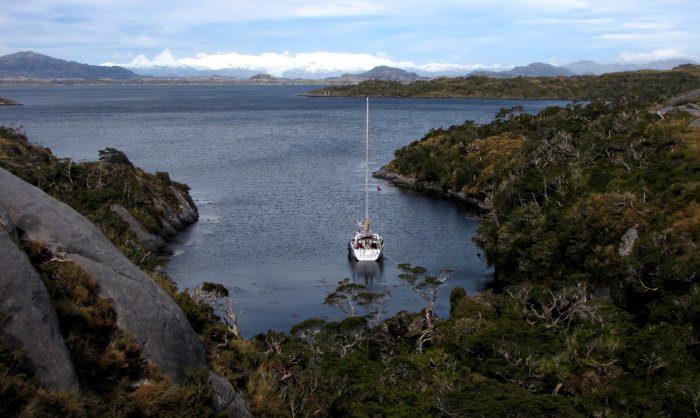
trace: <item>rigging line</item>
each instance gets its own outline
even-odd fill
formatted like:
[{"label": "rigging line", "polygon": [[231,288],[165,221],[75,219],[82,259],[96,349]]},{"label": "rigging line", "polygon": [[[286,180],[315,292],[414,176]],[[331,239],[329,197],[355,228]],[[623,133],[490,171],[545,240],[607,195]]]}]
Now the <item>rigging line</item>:
[{"label": "rigging line", "polygon": [[397,265],[402,264],[400,263],[384,251],[383,252],[383,256],[388,258],[389,260],[393,262]]},{"label": "rigging line", "polygon": [[[261,277],[255,277],[242,273],[236,272],[232,275],[236,277],[241,277],[249,280],[255,283],[259,281]],[[337,251],[338,250],[334,248],[330,248],[325,250],[309,252],[300,254],[296,254],[296,256],[303,256],[316,254],[320,254]],[[287,255],[281,255],[279,256],[275,256],[259,259],[256,261],[263,261],[261,262],[269,261],[289,256]],[[270,287],[271,289],[274,287]]]},{"label": "rigging line", "polygon": [[367,95],[366,100],[366,123],[365,154],[365,219],[368,220],[369,218],[369,204],[368,197],[369,199],[368,182],[368,170],[369,148],[369,98]]},{"label": "rigging line", "polygon": [[[329,248],[329,249],[318,251],[311,251],[299,254],[291,254],[293,256],[299,257],[304,256],[311,255],[329,253],[327,252],[337,251],[337,249],[335,248]],[[285,255],[280,255],[267,257],[258,259],[255,261],[270,261],[287,257],[291,256],[290,255],[290,254],[283,254]]]}]

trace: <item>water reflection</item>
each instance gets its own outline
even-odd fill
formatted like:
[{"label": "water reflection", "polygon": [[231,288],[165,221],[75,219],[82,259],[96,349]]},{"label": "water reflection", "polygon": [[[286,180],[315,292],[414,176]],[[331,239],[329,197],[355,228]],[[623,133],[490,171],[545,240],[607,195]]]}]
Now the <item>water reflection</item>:
[{"label": "water reflection", "polygon": [[357,282],[361,281],[366,285],[373,285],[375,280],[380,281],[383,276],[383,263],[381,258],[379,261],[358,261],[351,257],[348,257],[348,261],[353,281]]}]

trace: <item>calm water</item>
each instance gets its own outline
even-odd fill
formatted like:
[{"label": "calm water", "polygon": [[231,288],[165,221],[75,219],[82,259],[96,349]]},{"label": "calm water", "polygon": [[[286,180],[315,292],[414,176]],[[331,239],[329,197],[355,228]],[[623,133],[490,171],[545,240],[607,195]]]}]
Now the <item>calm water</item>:
[{"label": "calm water", "polygon": [[[168,171],[173,179],[189,184],[200,211],[201,220],[178,237],[168,271],[181,288],[194,286],[203,281],[221,282],[231,288],[239,306],[241,329],[246,336],[269,329],[286,330],[307,317],[340,317],[336,311],[323,305],[324,298],[345,276],[393,294],[388,306],[390,311],[418,309],[420,301],[398,280],[395,261],[419,264],[433,271],[448,268],[454,271],[448,287],[459,285],[472,292],[481,289],[491,274],[471,240],[477,226],[455,203],[400,190],[381,181],[373,180],[371,202],[377,225],[383,225],[386,258],[381,264],[353,264],[347,260],[347,242],[362,215],[364,100],[348,98],[312,98],[299,96],[309,86],[73,86],[56,88],[34,87],[0,88],[0,95],[25,103],[24,107],[0,107],[0,124],[22,125],[33,140],[49,147],[58,155],[80,159],[95,159],[99,150],[111,146],[125,151],[134,163],[150,171]],[[371,169],[376,169],[390,160],[395,149],[423,136],[432,127],[444,127],[470,120],[487,123],[500,108],[522,105],[528,113],[562,102],[544,101],[423,99],[374,99],[371,103]],[[440,311],[446,312],[448,289],[441,296]]]}]

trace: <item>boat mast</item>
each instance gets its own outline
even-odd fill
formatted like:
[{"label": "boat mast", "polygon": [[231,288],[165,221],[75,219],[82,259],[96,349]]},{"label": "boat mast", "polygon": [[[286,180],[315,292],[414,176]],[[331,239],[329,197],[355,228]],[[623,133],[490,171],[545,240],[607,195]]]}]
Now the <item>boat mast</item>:
[{"label": "boat mast", "polygon": [[369,204],[368,200],[369,192],[368,184],[369,176],[368,160],[369,156],[369,98],[367,95],[366,100],[366,126],[365,167],[365,226],[368,231],[369,229]]}]

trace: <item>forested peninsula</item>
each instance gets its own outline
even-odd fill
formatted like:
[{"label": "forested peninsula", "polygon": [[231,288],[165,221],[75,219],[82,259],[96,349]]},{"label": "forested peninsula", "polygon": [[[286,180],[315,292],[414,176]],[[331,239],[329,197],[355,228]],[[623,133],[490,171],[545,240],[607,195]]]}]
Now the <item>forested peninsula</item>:
[{"label": "forested peninsula", "polygon": [[[99,161],[78,163],[53,156],[47,149],[32,144],[21,131],[4,127],[0,132],[0,244],[24,255],[27,277],[34,277],[35,291],[45,290],[46,309],[54,309],[56,337],[53,342],[63,360],[59,382],[46,372],[43,354],[17,344],[17,339],[0,339],[0,415],[47,416],[214,416],[218,414],[280,416],[696,416],[700,409],[700,286],[697,273],[700,263],[700,138],[696,68],[600,76],[604,100],[546,109],[535,115],[523,114],[519,107],[501,110],[491,124],[470,123],[432,131],[400,150],[381,172],[403,186],[470,201],[481,222],[476,240],[495,272],[494,282],[482,292],[468,295],[461,287],[451,290],[449,316],[440,319],[434,312],[435,301],[449,275],[402,263],[403,282],[425,303],[421,312],[401,312],[389,318],[381,311],[388,295],[372,293],[360,283],[341,280],[324,302],[347,315],[341,322],[310,318],[286,332],[267,332],[246,340],[237,335],[235,305],[224,286],[209,283],[181,292],[163,271],[162,240],[197,219],[196,210],[185,185],[172,181],[166,173],[149,174],[134,166],[125,154],[113,149],[102,150]],[[115,283],[133,283],[133,279],[165,308],[152,310],[175,322],[165,328],[137,304],[124,304],[118,293],[110,293]],[[32,313],[9,310],[0,304],[2,335],[20,334],[12,322]],[[53,208],[39,213],[36,205],[17,205],[20,198]]]},{"label": "forested peninsula", "polygon": [[644,71],[611,73],[596,76],[548,77],[520,77],[504,79],[484,76],[448,77],[417,81],[406,84],[398,82],[373,80],[365,81],[355,85],[331,86],[309,92],[308,96],[331,97],[404,97],[467,98],[542,99],[587,100],[595,99],[612,100],[619,97],[646,99],[654,97],[670,97],[700,87],[700,67],[696,65],[683,65],[668,71]]}]

